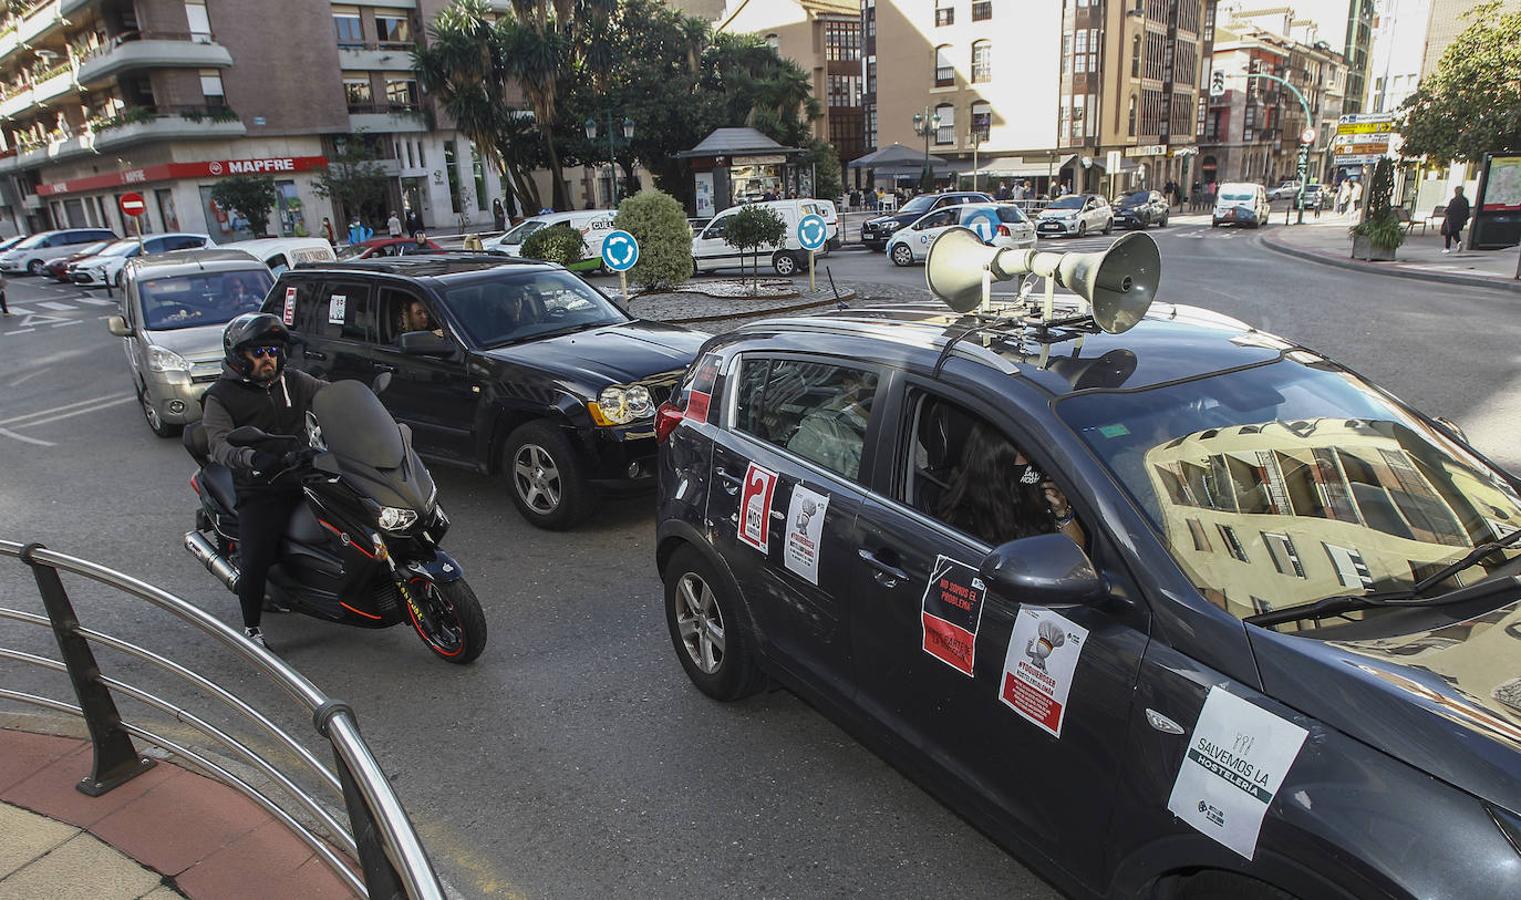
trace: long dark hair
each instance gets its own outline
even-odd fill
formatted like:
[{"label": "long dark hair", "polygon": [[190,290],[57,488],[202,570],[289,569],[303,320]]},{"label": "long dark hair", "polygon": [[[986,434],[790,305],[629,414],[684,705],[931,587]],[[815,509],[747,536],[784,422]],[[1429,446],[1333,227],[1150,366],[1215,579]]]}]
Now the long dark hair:
[{"label": "long dark hair", "polygon": [[1019,538],[1054,531],[1054,522],[1041,486],[1045,479],[1042,474],[1033,484],[1020,481],[1019,450],[992,427],[977,421],[970,430],[963,445],[960,471],[942,497],[935,514],[942,521],[995,545]]}]

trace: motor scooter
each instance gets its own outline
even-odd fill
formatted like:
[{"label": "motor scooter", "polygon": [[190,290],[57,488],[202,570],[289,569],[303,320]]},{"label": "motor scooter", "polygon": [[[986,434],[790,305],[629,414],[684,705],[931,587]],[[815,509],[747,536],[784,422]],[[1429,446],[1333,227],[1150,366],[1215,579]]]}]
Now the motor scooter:
[{"label": "motor scooter", "polygon": [[[308,465],[279,473],[275,478],[297,481],[305,498],[290,518],[279,558],[268,574],[267,600],[294,612],[327,621],[367,628],[385,628],[409,620],[424,644],[439,658],[459,665],[476,659],[485,647],[488,632],[484,614],[458,563],[439,546],[451,523],[436,499],[435,483],[413,447],[409,428],[396,422],[369,387],[357,381],[337,381],[317,391],[306,419],[305,436],[271,435],[249,425],[232,430],[228,443],[279,453],[306,445],[317,451]],[[210,460],[205,431],[198,423],[185,429],[184,445],[200,466],[190,483],[200,502],[193,529],[184,535],[184,547],[234,594],[239,578],[236,496],[231,469]]]}]

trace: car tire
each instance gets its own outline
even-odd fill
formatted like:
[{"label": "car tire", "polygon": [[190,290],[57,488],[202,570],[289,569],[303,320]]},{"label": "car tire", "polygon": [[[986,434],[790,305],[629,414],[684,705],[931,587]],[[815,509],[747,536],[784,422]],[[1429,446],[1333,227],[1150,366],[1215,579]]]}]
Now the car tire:
[{"label": "car tire", "polygon": [[914,262],[912,250],[905,244],[901,243],[893,246],[890,255],[891,260],[896,266],[903,267],[911,266]]},{"label": "car tire", "polygon": [[36,259],[32,259],[26,265],[26,272],[31,276],[35,277],[40,276],[43,272],[43,261]]},{"label": "car tire", "polygon": [[536,527],[557,531],[571,529],[592,512],[596,504],[596,495],[585,474],[582,461],[562,428],[547,420],[536,420],[519,426],[506,439],[501,468],[514,503],[525,520]]},{"label": "car tire", "polygon": [[1107,236],[1111,234],[1113,230],[1113,219],[1111,218],[1106,224],[1103,230],[1103,235]]},{"label": "car tire", "polygon": [[171,438],[180,434],[183,426],[175,425],[163,422],[162,418],[149,400],[145,390],[140,388],[137,392],[138,401],[146,423],[150,429],[159,438]]},{"label": "car tire", "polygon": [[773,255],[772,266],[777,275],[784,277],[791,277],[802,267],[796,255],[785,251],[778,251]]},{"label": "car tire", "polygon": [[1229,897],[1233,900],[1296,900],[1295,895],[1258,880],[1219,870],[1204,870],[1186,879],[1169,894],[1171,900],[1211,900],[1222,897]]},{"label": "car tire", "polygon": [[1169,220],[1169,216],[1164,215],[1158,224],[1158,228],[1167,228]]},{"label": "car tire", "polygon": [[1080,221],[1078,227],[1076,234],[1077,237],[1082,238],[1086,236],[1087,230],[1087,226],[1085,221]]},{"label": "car tire", "polygon": [[1218,228],[1221,223],[1217,220],[1212,220],[1211,228]]},{"label": "car tire", "polygon": [[713,564],[694,547],[687,545],[676,550],[664,568],[666,620],[675,651],[689,678],[698,689],[715,700],[731,702],[753,695],[764,687],[764,677],[759,667],[755,643],[749,630],[741,599],[733,590],[730,582],[718,576]]}]

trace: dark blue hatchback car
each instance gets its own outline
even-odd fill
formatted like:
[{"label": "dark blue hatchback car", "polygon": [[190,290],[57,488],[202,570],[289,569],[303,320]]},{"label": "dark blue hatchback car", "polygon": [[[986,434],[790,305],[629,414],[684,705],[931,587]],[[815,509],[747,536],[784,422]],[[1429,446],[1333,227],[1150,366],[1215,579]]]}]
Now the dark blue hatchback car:
[{"label": "dark blue hatchback car", "polygon": [[1116,336],[1070,319],[1063,335],[1007,319],[962,317],[939,307],[868,309],[755,323],[709,341],[656,422],[661,439],[657,556],[674,650],[695,686],[719,700],[739,700],[772,680],[797,692],[1070,894],[1097,897],[1521,897],[1521,581],[1521,501],[1516,480],[1469,447],[1454,426],[1437,423],[1317,353],[1203,310],[1158,304],[1132,329]]}]

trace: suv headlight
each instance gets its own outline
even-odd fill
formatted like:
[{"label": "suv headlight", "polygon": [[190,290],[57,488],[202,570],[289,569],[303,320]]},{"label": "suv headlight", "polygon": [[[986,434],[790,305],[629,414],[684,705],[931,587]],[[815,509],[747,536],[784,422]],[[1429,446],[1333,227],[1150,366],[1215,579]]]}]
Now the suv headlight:
[{"label": "suv headlight", "polygon": [[399,532],[404,531],[416,523],[418,517],[416,512],[410,508],[382,507],[378,522],[381,528],[389,532]]},{"label": "suv headlight", "polygon": [[642,385],[635,384],[630,386],[612,385],[601,391],[592,411],[593,417],[600,424],[622,425],[639,419],[651,417],[655,411],[653,401],[648,389]]},{"label": "suv headlight", "polygon": [[184,358],[171,350],[155,345],[150,345],[148,352],[148,369],[153,372],[182,372],[189,373],[192,365]]},{"label": "suv headlight", "polygon": [[879,224],[879,229],[885,231],[892,231],[899,227],[899,223],[895,220],[888,220]]}]

